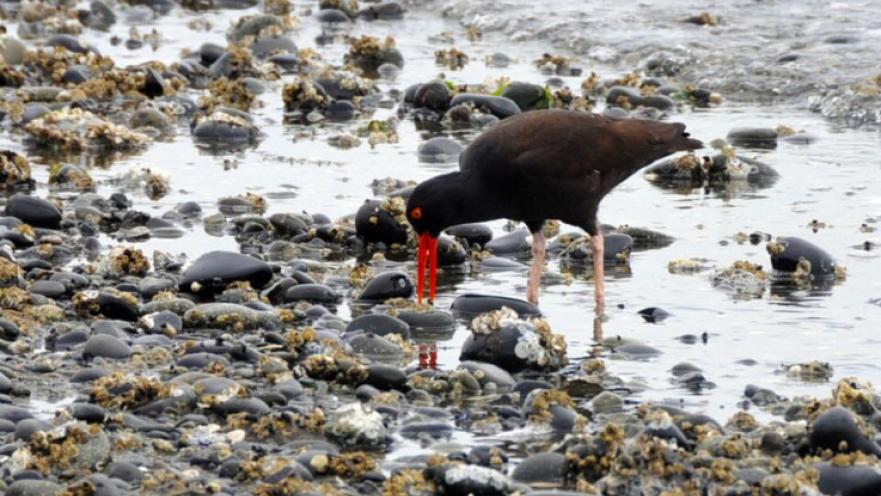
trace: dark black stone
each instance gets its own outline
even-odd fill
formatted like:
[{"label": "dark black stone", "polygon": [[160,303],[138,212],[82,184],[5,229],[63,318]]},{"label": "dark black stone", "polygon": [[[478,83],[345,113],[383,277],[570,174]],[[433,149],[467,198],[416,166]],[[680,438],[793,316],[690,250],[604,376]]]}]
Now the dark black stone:
[{"label": "dark black stone", "polygon": [[5,214],[19,219],[23,222],[35,227],[39,227],[51,229],[59,229],[62,216],[60,211],[55,205],[48,201],[38,197],[21,194],[14,194],[8,201],[5,208]]},{"label": "dark black stone", "polygon": [[454,107],[461,104],[466,103],[473,104],[476,108],[481,109],[501,119],[520,113],[520,109],[514,101],[508,98],[503,97],[468,93],[463,93],[454,97],[450,103],[450,107]]},{"label": "dark black stone", "polygon": [[467,293],[457,297],[451,305],[451,310],[457,318],[462,318],[469,319],[475,316],[494,310],[499,310],[504,306],[512,309],[522,318],[532,316],[538,316],[542,314],[537,307],[525,301],[508,297]]},{"label": "dark black stone", "polygon": [[[272,269],[268,264],[252,257],[231,252],[219,251],[214,251],[205,254],[198,258],[184,273],[180,285],[181,291],[191,291],[196,293],[220,291],[233,281],[248,281],[252,288],[259,289],[265,286],[272,278]],[[197,289],[192,287],[193,283],[198,283],[201,287]]]},{"label": "dark black stone", "polygon": [[812,426],[810,436],[811,447],[816,450],[830,450],[834,452],[847,452],[860,451],[869,455],[881,456],[881,447],[875,442],[867,437],[860,429],[854,418],[855,414],[851,411],[842,407],[836,407],[828,410],[819,416]]},{"label": "dark black stone", "polygon": [[389,271],[380,273],[374,276],[367,282],[365,287],[358,298],[359,301],[370,302],[381,302],[393,298],[409,298],[413,295],[414,289],[413,283],[407,275],[401,272],[393,271]]}]

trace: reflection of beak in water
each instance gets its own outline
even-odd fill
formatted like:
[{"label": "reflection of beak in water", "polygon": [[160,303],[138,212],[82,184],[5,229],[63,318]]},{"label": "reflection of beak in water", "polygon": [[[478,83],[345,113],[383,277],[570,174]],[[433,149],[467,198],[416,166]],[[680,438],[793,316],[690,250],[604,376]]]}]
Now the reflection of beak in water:
[{"label": "reflection of beak in water", "polygon": [[429,368],[433,370],[437,370],[437,344],[434,342],[430,343],[421,343],[418,345],[419,363],[420,370]]}]

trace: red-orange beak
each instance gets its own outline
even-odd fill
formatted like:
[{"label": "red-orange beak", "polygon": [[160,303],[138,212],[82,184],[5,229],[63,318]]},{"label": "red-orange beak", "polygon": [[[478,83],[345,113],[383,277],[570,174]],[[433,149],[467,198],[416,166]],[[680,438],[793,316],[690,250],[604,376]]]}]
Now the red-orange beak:
[{"label": "red-orange beak", "polygon": [[419,246],[417,260],[417,290],[418,302],[422,304],[425,282],[425,267],[427,258],[429,265],[429,303],[433,304],[436,294],[437,266],[437,254],[438,238],[431,236],[427,231],[419,236]]}]

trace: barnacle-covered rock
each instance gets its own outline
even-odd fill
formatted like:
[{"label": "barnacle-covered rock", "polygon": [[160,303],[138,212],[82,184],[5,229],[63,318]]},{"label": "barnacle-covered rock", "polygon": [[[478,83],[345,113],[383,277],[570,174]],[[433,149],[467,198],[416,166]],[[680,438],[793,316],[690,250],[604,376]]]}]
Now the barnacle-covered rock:
[{"label": "barnacle-covered rock", "polygon": [[368,35],[364,35],[359,38],[354,38],[350,39],[350,48],[345,57],[345,62],[351,64],[367,73],[374,73],[383,64],[391,64],[401,68],[404,62],[402,54],[395,46],[395,40],[390,35],[383,40]]},{"label": "barnacle-covered rock", "polygon": [[0,150],[0,182],[5,188],[10,189],[20,188],[25,189],[32,187],[35,181],[31,178],[31,169],[28,160],[23,156],[11,150]]},{"label": "barnacle-covered rock", "polygon": [[375,200],[366,201],[359,209],[355,216],[355,226],[358,235],[370,243],[376,243],[381,242],[389,246],[402,245],[406,244],[408,240],[409,224],[406,218],[406,204],[401,197],[393,197],[381,201]]},{"label": "barnacle-covered rock", "polygon": [[337,409],[332,416],[326,428],[326,433],[346,445],[353,446],[366,446],[375,447],[384,446],[388,441],[388,434],[381,415],[371,408],[359,403],[351,403]]},{"label": "barnacle-covered rock", "polygon": [[77,108],[65,108],[60,110],[53,111],[28,123],[24,128],[36,145],[77,152],[87,150],[134,150],[142,147],[149,141],[148,136],[113,123],[97,116],[88,111]]},{"label": "barnacle-covered rock", "polygon": [[717,269],[713,274],[711,279],[713,285],[732,292],[737,296],[749,298],[759,298],[763,296],[769,284],[769,276],[760,265],[753,264],[747,261],[737,261],[729,267],[722,269]]},{"label": "barnacle-covered rock", "polygon": [[670,188],[693,187],[708,187],[716,189],[724,188],[729,184],[741,182],[759,188],[764,188],[773,185],[779,177],[778,173],[764,162],[744,157],[738,157],[731,147],[723,147],[722,153],[711,156],[698,157],[695,153],[684,154],[671,159],[662,161],[646,170],[644,175],[647,180],[661,187]]},{"label": "barnacle-covered rock", "polygon": [[233,112],[226,110],[216,110],[206,116],[201,116],[196,119],[193,129],[193,136],[196,141],[208,144],[226,144],[235,145],[256,142],[260,135],[260,131],[247,114]]},{"label": "barnacle-covered rock", "polygon": [[150,262],[141,250],[133,246],[120,246],[112,248],[110,253],[100,259],[98,272],[115,277],[127,275],[144,276],[150,270]]},{"label": "barnacle-covered rock", "polygon": [[298,111],[305,115],[317,109],[322,109],[331,101],[331,97],[327,94],[322,86],[308,79],[296,77],[292,82],[285,84],[282,90],[282,97],[285,107],[285,111],[290,112]]},{"label": "barnacle-covered rock", "polygon": [[778,271],[789,273],[795,278],[811,280],[817,280],[841,278],[845,276],[845,268],[837,264],[829,254],[817,246],[803,239],[795,237],[780,237],[765,246],[770,256],[772,268]]},{"label": "barnacle-covered rock", "polygon": [[463,345],[460,360],[475,360],[495,364],[509,371],[514,372],[527,368],[537,370],[556,370],[568,364],[566,353],[566,342],[562,335],[552,333],[546,321],[535,318],[529,321],[520,320],[517,313],[504,306],[501,310],[493,311],[474,318],[471,324],[472,333]]},{"label": "barnacle-covered rock", "polygon": [[95,189],[95,183],[91,176],[84,170],[77,166],[70,164],[57,164],[50,169],[49,183],[55,185],[66,188],[90,191]]},{"label": "barnacle-covered rock", "polygon": [[18,470],[34,469],[44,475],[55,472],[72,471],[91,471],[96,465],[104,463],[110,454],[110,440],[100,427],[79,422],[71,422],[47,432],[39,431],[34,433],[28,442],[13,453],[11,457],[11,463]]},{"label": "barnacle-covered rock", "polygon": [[494,469],[477,465],[455,464],[447,464],[428,468],[425,472],[427,477],[443,490],[443,494],[462,496],[471,494],[485,496],[501,496],[510,494],[515,491],[516,484],[505,475]]}]

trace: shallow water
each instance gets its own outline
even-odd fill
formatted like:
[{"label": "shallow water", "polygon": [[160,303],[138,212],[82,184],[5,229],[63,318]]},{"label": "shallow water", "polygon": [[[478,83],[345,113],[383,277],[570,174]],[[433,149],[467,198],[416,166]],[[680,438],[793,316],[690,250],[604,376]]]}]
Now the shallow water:
[{"label": "shallow water", "polygon": [[[832,384],[800,382],[775,373],[780,365],[817,360],[832,363],[836,380],[853,374],[881,384],[881,370],[874,361],[881,344],[875,333],[881,307],[869,300],[881,297],[881,270],[876,256],[864,256],[851,248],[879,235],[859,232],[866,219],[881,217],[881,138],[875,130],[845,128],[807,110],[805,97],[769,102],[759,90],[750,96],[739,90],[737,104],[729,100],[712,109],[687,111],[670,118],[687,123],[692,134],[706,141],[725,136],[731,127],[788,125],[819,137],[812,145],[781,144],[775,151],[740,151],[741,155],[758,157],[778,170],[782,178],[769,188],[754,191],[747,188],[724,195],[697,190],[672,192],[654,187],[638,173],[608,196],[599,213],[601,222],[648,227],[676,237],[668,248],[634,253],[627,276],[608,278],[606,336],[621,335],[639,339],[663,351],[660,356],[644,361],[611,360],[610,372],[646,386],[633,399],[671,400],[723,420],[736,410],[745,384],[756,383],[785,395],[826,394]],[[563,26],[544,21],[543,9],[520,0],[488,6],[474,2],[431,3],[412,7],[402,21],[357,22],[351,34],[394,35],[407,63],[399,78],[379,84],[383,89],[404,88],[443,72],[454,82],[477,82],[500,77],[540,83],[546,79],[530,61],[564,43],[576,54],[580,66],[608,78],[628,73],[651,48],[669,44],[689,52],[716,51],[741,70],[752,56],[786,50],[766,41],[777,36],[783,46],[806,33],[815,42],[829,33],[855,32],[859,40],[849,58],[836,58],[823,51],[835,45],[813,43],[804,50],[825,61],[829,74],[857,77],[870,58],[866,50],[880,34],[867,17],[877,4],[782,3],[802,8],[787,14],[799,18],[782,33],[771,19],[784,7],[757,2],[717,2],[709,8],[731,23],[719,33],[669,22],[695,12],[681,7],[632,4],[609,10],[592,9],[581,2],[559,2],[555,11]],[[255,113],[265,137],[257,146],[219,155],[196,149],[186,129],[180,127],[175,138],[154,144],[144,152],[91,171],[103,196],[115,190],[112,180],[138,164],[170,172],[172,193],[158,201],[149,201],[139,189],[129,192],[137,208],[158,215],[184,200],[197,200],[208,214],[217,213],[216,199],[251,191],[268,198],[268,213],[303,210],[338,217],[352,214],[371,193],[370,182],[376,178],[424,179],[456,166],[419,164],[415,151],[423,137],[407,119],[399,123],[399,143],[343,150],[328,145],[326,136],[343,129],[354,131],[358,122],[306,126],[282,124],[281,86],[283,81],[269,84]],[[742,301],[712,286],[706,275],[675,275],[667,273],[668,260],[700,256],[721,267],[740,259],[770,265],[764,245],[736,244],[734,234],[755,231],[804,237],[829,251],[848,268],[848,279],[825,292],[772,294],[756,300]],[[165,39],[156,53],[146,47],[133,52],[107,42],[112,33],[125,37],[129,26],[118,23],[109,34],[87,33],[86,38],[124,66],[154,59],[176,61],[182,48],[196,49],[206,40],[224,45],[224,30],[242,11],[193,12],[176,10],[156,22]],[[573,362],[593,351],[593,283],[582,275],[570,284],[544,286],[541,307],[554,329],[566,335]],[[458,293],[479,292],[523,297],[527,275],[521,272],[466,272],[463,282],[442,285],[437,305],[446,309]],[[182,239],[152,239],[139,245],[148,253],[155,249],[187,255],[190,260],[209,250],[239,248],[231,236],[215,237],[196,224]],[[450,45],[429,42],[427,36],[449,30],[472,61],[459,72],[435,66],[433,51]],[[683,360],[701,367],[716,387],[695,393],[672,386],[670,368]],[[440,365],[453,368],[467,331],[462,325],[452,339],[440,344]],[[314,46],[322,28],[306,15],[294,38],[300,48]],[[661,324],[646,324],[636,312],[649,305],[666,309],[673,315]],[[496,50],[510,54],[518,62],[505,69],[486,68],[482,59]],[[339,63],[347,45],[340,39],[321,50],[326,59]],[[482,39],[469,43],[459,19],[487,28]],[[676,336],[707,332],[707,344],[683,345]],[[198,16],[214,25],[208,32],[194,32],[185,25]],[[558,39],[562,34],[590,27],[590,38]],[[37,181],[46,184],[48,164],[34,166]],[[832,225],[813,234],[808,225],[814,218]],[[23,146],[4,133],[0,145],[19,150]],[[383,119],[395,111],[381,108],[372,118]],[[580,87],[581,77],[564,79],[574,89]],[[751,26],[744,25],[756,9],[763,9]],[[822,14],[824,5],[843,15]],[[756,360],[753,366],[737,364],[744,359]],[[438,15],[448,5],[452,17]],[[350,310],[343,304],[339,312],[346,317]],[[619,51],[624,57],[610,56],[608,50]],[[555,259],[548,269],[560,270]],[[492,224],[502,233],[502,221]],[[661,12],[665,21],[652,20]]]}]

